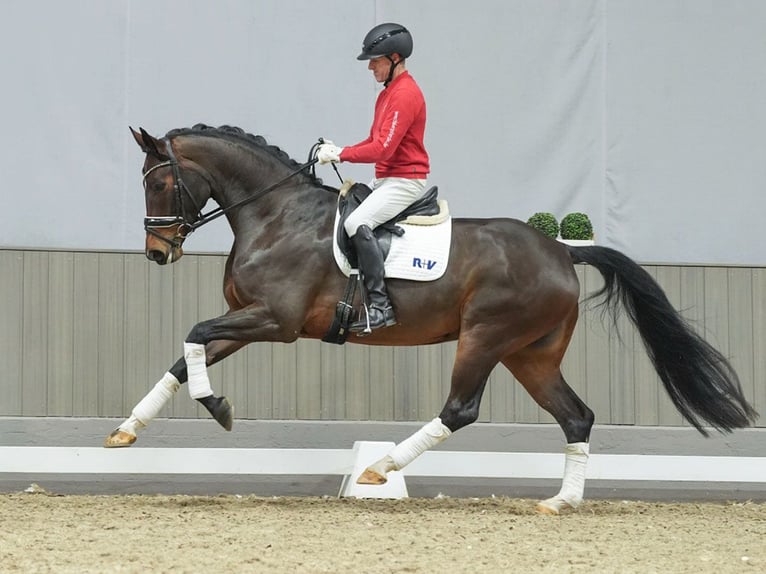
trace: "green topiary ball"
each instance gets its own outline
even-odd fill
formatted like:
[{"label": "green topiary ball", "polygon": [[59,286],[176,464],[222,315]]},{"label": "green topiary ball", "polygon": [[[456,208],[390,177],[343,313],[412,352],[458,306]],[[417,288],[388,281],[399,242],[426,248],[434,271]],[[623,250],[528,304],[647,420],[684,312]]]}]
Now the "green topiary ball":
[{"label": "green topiary ball", "polygon": [[527,224],[548,236],[555,239],[558,235],[559,231],[559,223],[553,214],[545,212],[537,212],[530,217],[527,221]]},{"label": "green topiary ball", "polygon": [[571,240],[592,240],[594,235],[592,224],[590,220],[586,214],[578,212],[574,212],[567,215],[562,219],[560,227],[561,235],[562,239]]}]

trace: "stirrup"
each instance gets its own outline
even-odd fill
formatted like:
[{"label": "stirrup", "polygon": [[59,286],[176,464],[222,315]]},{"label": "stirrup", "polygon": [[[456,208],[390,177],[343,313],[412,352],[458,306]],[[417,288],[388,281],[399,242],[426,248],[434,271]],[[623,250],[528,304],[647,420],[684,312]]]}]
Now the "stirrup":
[{"label": "stirrup", "polygon": [[373,304],[368,307],[364,305],[364,318],[351,324],[349,330],[356,333],[360,336],[369,335],[373,330],[385,327],[396,325],[397,321],[394,314],[393,309],[390,304],[384,307]]}]

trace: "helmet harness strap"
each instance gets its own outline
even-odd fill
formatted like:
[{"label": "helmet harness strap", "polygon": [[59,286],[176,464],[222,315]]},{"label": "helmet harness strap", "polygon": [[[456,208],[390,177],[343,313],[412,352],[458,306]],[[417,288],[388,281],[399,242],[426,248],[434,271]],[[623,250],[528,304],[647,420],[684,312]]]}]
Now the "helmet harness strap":
[{"label": "helmet harness strap", "polygon": [[390,62],[390,67],[389,72],[387,78],[384,83],[385,88],[389,85],[393,78],[394,71],[397,66],[405,60],[402,58],[398,61],[394,61],[390,54],[385,56]]}]

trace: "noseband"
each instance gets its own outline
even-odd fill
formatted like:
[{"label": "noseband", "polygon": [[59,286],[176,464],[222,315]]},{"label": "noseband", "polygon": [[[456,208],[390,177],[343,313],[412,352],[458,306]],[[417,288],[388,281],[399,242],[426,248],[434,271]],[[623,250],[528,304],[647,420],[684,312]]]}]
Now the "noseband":
[{"label": "noseband", "polygon": [[[185,239],[196,227],[195,223],[204,218],[194,198],[182,179],[178,162],[173,153],[172,146],[168,143],[167,148],[169,160],[158,164],[147,170],[143,175],[143,183],[146,188],[146,179],[149,174],[162,167],[171,167],[173,176],[173,183],[175,210],[178,215],[149,217],[144,217],[144,228],[147,233],[154,236],[176,248],[180,248]],[[184,198],[186,197],[190,201],[197,214],[194,221],[187,221]],[[166,238],[156,230],[169,228],[177,225],[176,233],[173,238]]]}]

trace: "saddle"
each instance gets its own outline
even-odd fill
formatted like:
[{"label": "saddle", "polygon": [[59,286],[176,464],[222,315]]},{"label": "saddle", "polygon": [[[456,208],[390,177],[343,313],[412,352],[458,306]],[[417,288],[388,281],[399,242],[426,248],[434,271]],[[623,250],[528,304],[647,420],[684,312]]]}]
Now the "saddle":
[{"label": "saddle", "polygon": [[[438,187],[432,186],[421,199],[412,204],[395,217],[376,228],[374,234],[386,259],[390,251],[393,235],[402,236],[406,231],[396,223],[407,221],[411,223],[421,225],[433,225],[449,218],[446,202],[438,201]],[[345,230],[344,223],[347,217],[373,192],[367,185],[350,182],[345,182],[339,191],[337,226],[335,242],[352,268],[358,269],[358,259],[352,243]],[[344,344],[348,335],[348,328],[353,310],[353,303],[357,288],[362,283],[359,273],[351,273],[343,297],[337,304],[333,321],[322,340],[329,343]]]},{"label": "saddle", "polygon": [[[374,232],[385,258],[389,252],[393,235],[402,236],[405,232],[403,228],[396,224],[414,216],[426,217],[438,215],[441,209],[438,200],[438,186],[432,186],[422,197],[396,216],[376,228]],[[341,188],[338,204],[339,219],[337,229],[337,244],[352,266],[356,268],[358,264],[356,254],[344,226],[345,220],[373,191],[365,184],[348,182]]]}]

